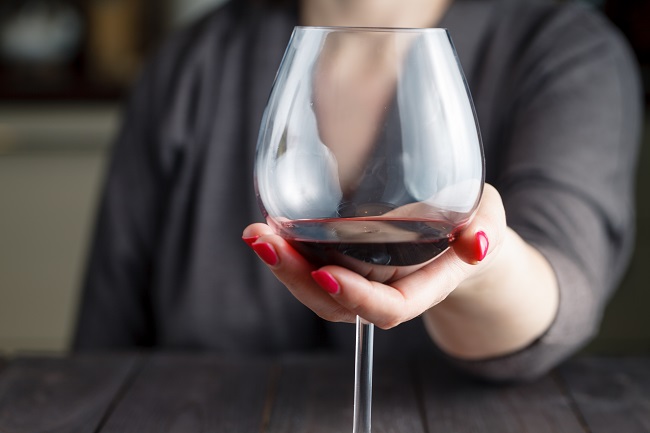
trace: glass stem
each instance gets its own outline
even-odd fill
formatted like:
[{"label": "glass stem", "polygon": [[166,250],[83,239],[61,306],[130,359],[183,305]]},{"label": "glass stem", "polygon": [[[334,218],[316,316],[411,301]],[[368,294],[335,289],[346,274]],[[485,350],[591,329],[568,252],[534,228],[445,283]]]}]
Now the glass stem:
[{"label": "glass stem", "polygon": [[356,317],[356,341],[355,374],[354,407],[353,433],[371,433],[371,410],[372,388],[373,349],[374,329],[374,325],[365,321],[358,316]]}]

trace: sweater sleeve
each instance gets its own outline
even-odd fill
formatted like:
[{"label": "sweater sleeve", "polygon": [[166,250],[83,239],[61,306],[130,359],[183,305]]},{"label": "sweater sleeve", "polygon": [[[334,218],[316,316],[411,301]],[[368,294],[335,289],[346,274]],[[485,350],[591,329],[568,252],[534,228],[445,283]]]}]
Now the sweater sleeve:
[{"label": "sweater sleeve", "polygon": [[606,302],[618,285],[627,266],[634,243],[634,177],[641,125],[641,92],[634,60],[624,41],[598,14],[584,7],[573,6],[561,10],[546,19],[522,47],[513,74],[513,101],[505,123],[508,132],[496,185],[504,200],[508,225],[546,257],[555,272],[560,292],[559,310],[550,328],[530,346],[510,355],[479,361],[451,360],[459,367],[473,374],[492,380],[518,380],[534,378],[544,373],[575,352],[596,335]]}]

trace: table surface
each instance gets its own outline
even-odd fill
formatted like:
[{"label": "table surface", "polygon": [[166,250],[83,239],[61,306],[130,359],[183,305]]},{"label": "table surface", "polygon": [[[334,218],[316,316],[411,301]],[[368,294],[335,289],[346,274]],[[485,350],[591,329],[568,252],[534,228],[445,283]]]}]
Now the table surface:
[{"label": "table surface", "polygon": [[[234,358],[202,354],[86,354],[71,356],[29,356],[0,361],[0,433],[89,432],[139,432],[237,432],[350,432],[352,424],[353,376],[353,359],[333,357]],[[650,432],[650,358],[604,358],[587,357],[574,359],[536,382],[517,385],[490,385],[462,376],[435,359],[405,360],[376,360],[374,373],[373,432],[427,433],[472,432],[526,433],[549,432],[629,433]]]}]

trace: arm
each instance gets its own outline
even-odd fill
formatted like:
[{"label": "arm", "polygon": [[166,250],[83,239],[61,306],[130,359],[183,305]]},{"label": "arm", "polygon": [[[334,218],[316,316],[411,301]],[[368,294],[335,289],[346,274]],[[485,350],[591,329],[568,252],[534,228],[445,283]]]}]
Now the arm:
[{"label": "arm", "polygon": [[[632,237],[630,230],[633,215],[631,203],[634,166],[639,128],[638,80],[628,52],[616,37],[599,27],[595,33],[601,37],[566,44],[567,48],[543,67],[529,69],[514,111],[504,162],[504,169],[496,181],[501,196],[488,186],[475,218],[448,252],[431,263],[387,285],[368,280],[348,270],[328,265],[312,276],[313,268],[265,225],[248,226],[243,235],[300,301],[326,320],[352,322],[357,314],[383,328],[390,328],[424,313],[425,323],[432,338],[457,365],[480,376],[495,379],[518,379],[538,376],[568,356],[594,335],[605,303],[621,275],[629,254]],[[475,234],[484,231],[491,245],[485,259],[477,265]],[[588,20],[575,27],[580,31],[594,23]],[[554,35],[554,44],[568,42]],[[550,29],[565,36],[564,28]],[[559,20],[570,27],[577,23]]]},{"label": "arm", "polygon": [[156,199],[151,193],[153,180],[147,171],[139,171],[142,155],[138,155],[137,145],[142,139],[139,133],[126,126],[117,143],[108,172],[106,184],[103,193],[88,262],[73,344],[74,349],[118,348],[150,345],[154,342],[150,319],[146,316],[150,278],[151,244],[152,240],[151,225],[146,220],[152,216]]},{"label": "arm", "polygon": [[[480,216],[465,233],[474,233],[481,230],[501,237],[484,260],[469,272],[473,274],[466,278],[443,302],[424,312],[423,317],[428,332],[441,349],[452,356],[464,359],[481,359],[514,352],[528,345],[546,331],[556,316],[559,299],[556,278],[553,270],[542,254],[528,244],[513,230],[499,224],[498,216],[504,212],[497,191],[487,186]],[[471,247],[473,243],[469,236],[464,235],[465,248]],[[497,217],[492,219],[497,224],[491,223],[490,215]],[[471,262],[469,250],[466,259]]]},{"label": "arm", "polygon": [[161,195],[160,191],[161,175],[155,163],[152,134],[150,133],[152,108],[151,77],[145,75],[136,87],[128,107],[124,124],[114,146],[108,168],[86,270],[73,344],[73,348],[81,350],[148,346],[153,344],[154,335],[150,313],[149,291],[151,283],[151,267],[155,235],[160,217]]},{"label": "arm", "polygon": [[[523,55],[515,97],[516,103],[511,109],[504,157],[495,184],[502,196],[509,226],[527,244],[544,257],[552,269],[559,294],[557,313],[546,330],[517,349],[478,360],[466,351],[451,359],[460,367],[485,377],[500,379],[533,377],[543,373],[580,348],[596,334],[605,305],[621,278],[628,262],[634,240],[634,177],[639,140],[641,113],[641,93],[633,57],[617,33],[609,28],[600,17],[585,8],[573,6],[562,11],[530,40],[530,49],[537,56]],[[539,274],[531,273],[532,278],[523,278],[517,292],[537,298]],[[448,307],[458,308],[453,302],[448,306],[440,304],[441,316],[452,314],[443,310]],[[513,266],[510,272],[519,272],[520,268]]]}]

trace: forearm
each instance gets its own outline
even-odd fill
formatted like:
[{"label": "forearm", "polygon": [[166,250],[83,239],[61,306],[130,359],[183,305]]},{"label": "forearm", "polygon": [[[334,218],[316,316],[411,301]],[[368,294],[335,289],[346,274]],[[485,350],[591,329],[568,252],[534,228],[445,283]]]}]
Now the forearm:
[{"label": "forearm", "polygon": [[557,312],[559,299],[557,283],[554,272],[545,258],[534,248],[529,245],[512,230],[508,228],[503,242],[487,258],[485,262],[480,264],[484,269],[463,283],[442,302],[425,312],[423,316],[428,332],[441,349],[453,356],[464,359],[482,359],[512,353],[529,345],[549,328]]}]

